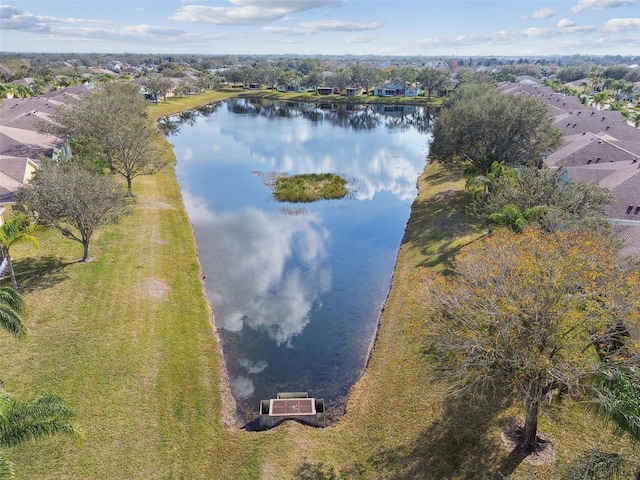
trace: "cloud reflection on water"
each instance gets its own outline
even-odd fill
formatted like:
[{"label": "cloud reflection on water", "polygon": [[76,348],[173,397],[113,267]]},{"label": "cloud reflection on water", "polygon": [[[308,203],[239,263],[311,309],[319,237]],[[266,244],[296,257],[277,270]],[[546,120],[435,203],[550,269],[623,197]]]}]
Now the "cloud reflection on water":
[{"label": "cloud reflection on water", "polygon": [[[266,129],[245,130],[222,127],[220,133],[235,142],[238,149],[249,149],[251,158],[262,163],[264,171],[299,173],[336,172],[356,182],[354,195],[357,200],[371,200],[377,193],[388,192],[393,194],[402,201],[412,201],[416,191],[415,181],[424,167],[424,158],[415,158],[415,147],[401,145],[407,141],[408,134],[397,138],[396,145],[388,146],[394,139],[389,136],[379,143],[372,137],[355,136],[347,130],[338,130],[331,139],[331,148],[327,149],[324,144],[328,139],[314,136],[310,132],[313,128],[312,123],[296,125],[295,133],[288,136],[274,135]],[[421,140],[427,147],[424,135]]]},{"label": "cloud reflection on water", "polygon": [[[331,288],[331,271],[322,263],[326,256],[326,247],[330,233],[320,224],[320,217],[315,214],[291,216],[276,212],[267,212],[251,207],[231,213],[217,213],[208,208],[203,199],[193,196],[188,190],[183,189],[183,200],[196,232],[200,252],[208,252],[200,255],[203,272],[224,272],[224,277],[216,275],[217,281],[207,285],[207,293],[213,306],[218,327],[234,332],[239,332],[245,327],[265,330],[278,345],[289,345],[293,337],[301,333],[309,320],[309,314],[319,296]],[[248,390],[248,383],[244,382],[242,387]]]}]

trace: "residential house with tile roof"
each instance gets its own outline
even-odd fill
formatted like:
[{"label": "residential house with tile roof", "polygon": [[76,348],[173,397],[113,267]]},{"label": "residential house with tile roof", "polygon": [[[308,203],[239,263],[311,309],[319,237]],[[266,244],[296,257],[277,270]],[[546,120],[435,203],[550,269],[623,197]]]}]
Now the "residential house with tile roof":
[{"label": "residential house with tile roof", "polygon": [[623,253],[640,259],[640,130],[626,122],[619,111],[599,110],[583,105],[577,97],[556,93],[550,87],[513,83],[502,83],[499,88],[505,93],[536,96],[547,102],[554,117],[556,125],[565,133],[564,144],[545,159],[545,165],[566,168],[570,178],[580,181],[598,182],[602,186],[609,188],[614,193],[614,202],[606,208],[606,214],[614,225],[615,231],[626,241]]},{"label": "residential house with tile roof", "polygon": [[77,85],[51,92],[36,98],[26,98],[4,99],[0,107],[0,207],[11,204],[16,190],[29,179],[44,157],[69,156],[69,151],[65,141],[55,136],[39,132],[39,124],[51,121],[51,115],[59,105],[72,103],[92,91],[92,87],[84,85]]}]

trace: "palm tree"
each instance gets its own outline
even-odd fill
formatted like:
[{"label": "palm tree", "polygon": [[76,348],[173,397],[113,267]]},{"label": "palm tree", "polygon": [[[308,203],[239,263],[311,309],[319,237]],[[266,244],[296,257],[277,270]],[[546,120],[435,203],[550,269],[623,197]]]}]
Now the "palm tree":
[{"label": "palm tree", "polygon": [[3,265],[6,260],[6,266],[9,270],[14,289],[19,289],[13,267],[9,250],[12,246],[20,244],[30,243],[36,247],[40,246],[38,240],[33,234],[35,227],[27,216],[20,215],[0,226],[0,251],[4,260]]},{"label": "palm tree", "polygon": [[[13,446],[31,440],[60,433],[79,435],[79,430],[72,422],[73,412],[60,397],[48,394],[38,396],[31,400],[21,401],[14,398],[8,393],[0,390],[0,447]],[[0,454],[0,479],[14,476],[13,465]]]},{"label": "palm tree", "polygon": [[478,190],[482,190],[482,197],[486,198],[487,194],[491,192],[493,187],[500,178],[505,178],[512,182],[517,175],[517,170],[494,161],[491,166],[490,171],[485,175],[480,175],[470,176],[465,184],[465,188],[473,191],[473,195],[475,196]]},{"label": "palm tree", "polygon": [[18,291],[11,287],[7,286],[0,286],[0,327],[18,339],[22,339],[26,337],[27,331],[21,316],[26,310],[26,306],[22,295]]},{"label": "palm tree", "polygon": [[516,233],[521,233],[525,227],[538,220],[546,211],[546,206],[536,206],[522,210],[515,205],[511,204],[507,204],[502,208],[500,212],[489,215],[489,221],[496,223],[511,230]]},{"label": "palm tree", "polygon": [[593,100],[596,107],[596,109],[601,110],[604,103],[609,97],[609,93],[607,92],[601,92],[599,93],[598,93],[593,96]]}]

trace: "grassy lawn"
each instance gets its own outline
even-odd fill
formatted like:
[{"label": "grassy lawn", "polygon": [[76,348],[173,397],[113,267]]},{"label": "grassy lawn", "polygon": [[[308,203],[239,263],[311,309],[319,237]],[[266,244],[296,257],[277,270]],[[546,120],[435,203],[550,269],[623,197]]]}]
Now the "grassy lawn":
[{"label": "grassy lawn", "polygon": [[[496,478],[496,472],[513,473],[513,479],[559,478],[570,460],[589,448],[600,447],[640,457],[633,447],[609,434],[604,424],[570,402],[544,408],[540,426],[557,447],[555,464],[535,467],[515,461],[502,446],[499,431],[511,416],[522,415],[519,405],[459,405],[443,399],[446,387],[434,382],[420,356],[420,339],[415,330],[422,314],[413,288],[423,268],[444,269],[448,260],[467,243],[478,240],[485,231],[462,212],[469,199],[461,179],[431,164],[418,182],[420,194],[414,203],[373,353],[366,372],[352,390],[345,417],[334,426],[319,430],[289,422],[267,432],[247,432],[236,427],[209,307],[204,297],[193,233],[184,209],[173,168],[134,180],[134,190],[138,195],[134,213],[115,226],[100,230],[92,241],[92,262],[78,265],[82,247],[49,230],[40,235],[40,249],[22,245],[11,250],[30,310],[28,317],[29,338],[21,344],[3,334],[0,338],[0,370],[5,389],[21,398],[49,392],[61,395],[75,410],[83,438],[56,437],[6,450],[21,479],[256,479],[323,478],[318,473],[333,470],[345,479]],[[227,92],[171,100],[150,106],[151,115],[158,117],[223,98]]]}]

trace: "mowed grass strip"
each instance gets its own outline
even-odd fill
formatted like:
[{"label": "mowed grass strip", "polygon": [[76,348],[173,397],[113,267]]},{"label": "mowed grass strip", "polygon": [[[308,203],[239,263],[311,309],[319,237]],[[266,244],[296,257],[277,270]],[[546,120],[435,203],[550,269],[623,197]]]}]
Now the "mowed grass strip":
[{"label": "mowed grass strip", "polygon": [[[228,409],[220,387],[224,375],[210,313],[203,291],[193,234],[183,204],[173,168],[133,181],[137,199],[133,214],[117,225],[99,230],[92,242],[93,263],[77,264],[82,248],[51,230],[40,234],[40,250],[24,245],[11,249],[30,309],[27,341],[19,343],[5,335],[0,336],[0,372],[6,389],[20,398],[48,392],[60,395],[77,411],[77,422],[85,433],[81,439],[57,437],[5,450],[22,479],[250,479],[299,478],[300,467],[325,472],[332,468],[344,479],[495,478],[496,472],[511,472],[513,479],[560,478],[571,460],[592,447],[622,452],[639,462],[638,453],[626,440],[611,435],[607,426],[572,402],[544,407],[540,428],[557,446],[556,463],[535,467],[513,461],[509,451],[501,446],[500,430],[511,416],[521,415],[521,406],[496,403],[492,406],[457,405],[445,399],[446,385],[435,382],[421,355],[420,329],[425,327],[424,313],[415,288],[423,269],[446,270],[447,261],[468,243],[480,240],[485,230],[463,212],[469,198],[461,177],[430,164],[418,183],[420,194],[413,205],[375,345],[367,370],[351,391],[345,418],[330,428],[315,429],[288,422],[268,432],[247,432],[221,422]],[[213,96],[194,96],[149,106],[154,116],[163,116],[210,101]]]},{"label": "mowed grass strip", "polygon": [[305,174],[280,176],[275,179],[274,190],[274,195],[277,200],[283,202],[312,202],[324,199],[327,200],[344,198],[347,194],[346,183],[346,179],[336,174],[327,173],[319,174],[314,173],[310,174]]},{"label": "mowed grass strip", "polygon": [[209,309],[204,297],[192,229],[183,208],[180,192],[172,167],[156,175],[133,180],[137,197],[133,213],[119,224],[100,229],[91,242],[92,263],[79,264],[81,245],[62,238],[55,230],[40,234],[40,250],[25,245],[15,249],[16,267],[30,310],[27,320],[30,337],[23,343],[1,336],[0,369],[7,390],[23,398],[50,391],[63,397],[77,413],[77,422],[84,433],[81,439],[58,437],[9,449],[7,454],[14,462],[20,478],[53,479],[256,478],[260,467],[261,441],[242,449],[243,439],[223,427],[221,419],[221,365]]}]

